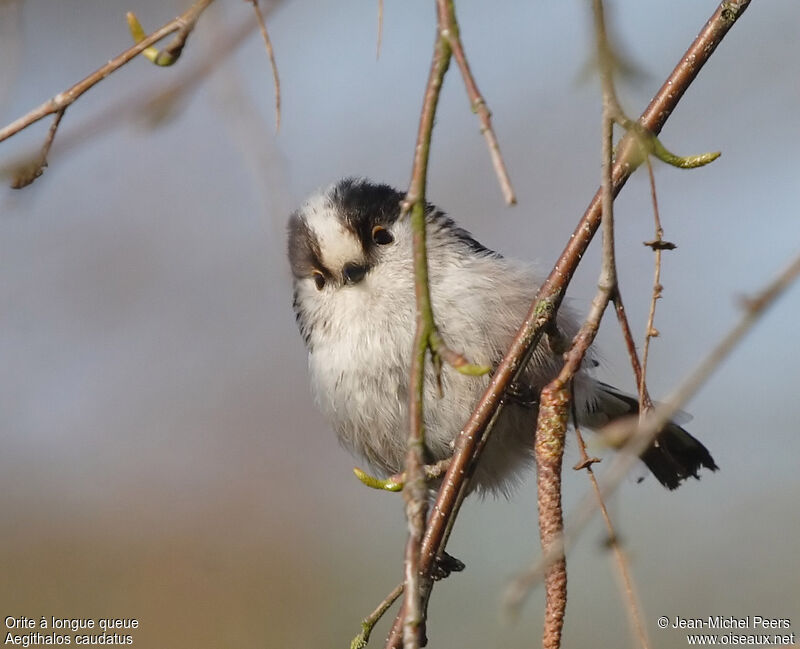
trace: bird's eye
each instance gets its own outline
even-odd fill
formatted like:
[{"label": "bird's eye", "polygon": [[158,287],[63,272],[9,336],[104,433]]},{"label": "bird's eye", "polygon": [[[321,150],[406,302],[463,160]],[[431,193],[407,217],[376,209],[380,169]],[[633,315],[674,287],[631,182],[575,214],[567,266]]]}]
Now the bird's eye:
[{"label": "bird's eye", "polygon": [[322,272],[318,270],[312,271],[312,276],[314,280],[317,290],[322,290],[325,285],[326,281],[324,276]]},{"label": "bird's eye", "polygon": [[377,224],[372,230],[372,235],[373,241],[377,244],[382,245],[386,245],[392,243],[394,239],[393,235],[385,228]]}]

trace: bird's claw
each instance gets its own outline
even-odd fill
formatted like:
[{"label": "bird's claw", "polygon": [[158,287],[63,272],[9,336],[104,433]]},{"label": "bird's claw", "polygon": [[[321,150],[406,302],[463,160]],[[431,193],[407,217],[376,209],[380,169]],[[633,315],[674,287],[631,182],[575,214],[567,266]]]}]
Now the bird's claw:
[{"label": "bird's claw", "polygon": [[443,552],[435,558],[431,575],[434,581],[438,581],[448,577],[453,572],[460,572],[464,570],[465,564],[458,559],[445,552]]},{"label": "bird's claw", "polygon": [[539,401],[538,396],[538,392],[531,386],[525,383],[511,382],[507,387],[501,399],[504,404],[513,404],[530,409],[538,406]]}]

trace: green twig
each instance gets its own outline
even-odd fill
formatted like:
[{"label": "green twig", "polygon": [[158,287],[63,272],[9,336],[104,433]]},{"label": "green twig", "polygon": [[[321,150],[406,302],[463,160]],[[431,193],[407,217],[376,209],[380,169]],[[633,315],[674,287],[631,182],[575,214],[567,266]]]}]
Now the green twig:
[{"label": "green twig", "polygon": [[403,592],[405,585],[401,582],[387,596],[370,615],[361,622],[361,631],[351,642],[350,649],[364,649],[367,645],[373,628],[391,606],[400,596]]},{"label": "green twig", "polygon": [[679,156],[672,153],[666,149],[657,137],[652,136],[652,154],[659,159],[666,163],[679,168],[686,169],[692,169],[706,165],[717,159],[721,154],[721,152],[711,152],[687,156]]},{"label": "green twig", "polygon": [[356,477],[365,485],[373,489],[384,490],[392,492],[398,492],[402,490],[404,486],[404,481],[400,480],[400,481],[395,480],[395,476],[385,479],[380,479],[368,474],[356,466],[353,470]]},{"label": "green twig", "polygon": [[[368,474],[356,466],[353,471],[357,478],[365,485],[371,488],[395,492],[401,491],[404,487],[406,482],[405,473],[401,473],[393,475],[385,479],[380,479]],[[445,473],[451,462],[451,458],[446,458],[434,464],[422,466],[426,481],[432,481],[438,479]]]}]

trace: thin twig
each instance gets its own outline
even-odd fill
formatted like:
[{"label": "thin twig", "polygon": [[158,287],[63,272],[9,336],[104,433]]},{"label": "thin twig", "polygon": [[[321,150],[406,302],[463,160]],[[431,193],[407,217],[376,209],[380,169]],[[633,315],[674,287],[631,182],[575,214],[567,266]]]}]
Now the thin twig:
[{"label": "thin twig", "polygon": [[[174,38],[167,46],[160,50],[153,46],[147,47],[141,54],[157,66],[168,67],[177,62],[181,55],[189,36],[194,29],[197,20],[202,13],[213,0],[202,0],[195,3],[189,10],[179,17],[182,23]],[[147,36],[145,31],[134,12],[127,12],[126,17],[131,34],[135,42],[140,44]]]},{"label": "thin twig", "polygon": [[371,614],[362,620],[361,624],[362,630],[351,642],[351,649],[364,649],[367,645],[371,634],[374,627],[392,605],[400,596],[403,592],[404,588],[404,583],[400,582],[375,609]]},{"label": "thin twig", "polygon": [[276,129],[276,133],[280,131],[281,111],[281,102],[280,81],[272,44],[271,40],[268,34],[264,16],[259,6],[259,0],[250,0],[253,6],[262,36],[266,48],[272,71],[275,93]]},{"label": "thin twig", "polygon": [[542,552],[554,556],[545,573],[545,615],[542,642],[543,649],[560,649],[567,598],[567,575],[564,551],[554,554],[553,548],[563,546],[563,513],[561,499],[561,471],[570,401],[569,387],[597,333],[604,312],[616,287],[616,272],[613,236],[613,205],[611,167],[613,124],[604,96],[602,143],[602,197],[603,253],[598,288],[588,316],[575,337],[571,348],[565,355],[565,362],[558,376],[541,391],[539,410],[534,440],[537,476],[537,502]]},{"label": "thin twig", "polygon": [[623,334],[635,379],[638,387],[639,401],[639,412],[643,413],[652,408],[652,401],[648,391],[642,366],[640,363],[633,335],[627,317],[621,294],[618,286],[612,296],[618,321]]},{"label": "thin twig", "polygon": [[615,87],[613,83],[613,71],[617,58],[609,43],[605,23],[603,6],[593,3],[595,33],[597,38],[598,64],[604,95],[608,113],[613,122],[620,125],[627,131],[637,137],[643,155],[652,154],[666,163],[679,168],[690,169],[706,165],[718,158],[721,153],[717,152],[686,156],[678,156],[669,151],[660,141],[656,134],[630,119],[622,108],[617,96]]},{"label": "thin twig", "polygon": [[473,110],[479,117],[481,125],[481,131],[486,141],[495,171],[506,203],[511,205],[516,203],[516,197],[500,150],[498,141],[491,124],[491,113],[485,100],[479,90],[472,74],[462,45],[459,28],[455,13],[454,0],[437,0],[437,10],[441,26],[441,33],[447,40],[460,70]]},{"label": "thin twig", "polygon": [[425,199],[429,156],[432,132],[441,88],[452,54],[451,36],[455,18],[451,7],[439,2],[437,16],[437,30],[433,56],[422,109],[410,185],[402,207],[404,214],[410,214],[413,237],[413,255],[417,316],[412,358],[409,394],[409,412],[410,426],[405,470],[406,478],[404,493],[409,532],[404,561],[405,584],[404,603],[398,618],[402,623],[394,627],[388,643],[398,642],[401,635],[406,649],[414,649],[427,643],[424,626],[428,596],[430,592],[432,560],[423,566],[421,556],[427,509],[427,487],[424,472],[424,432],[423,421],[424,369],[426,354],[430,350],[438,384],[442,359],[456,370],[466,375],[478,375],[488,372],[491,368],[471,365],[464,356],[448,348],[436,328],[431,302],[426,247],[426,220],[427,204]]},{"label": "thin twig", "polygon": [[[657,300],[662,297],[663,288],[660,282],[662,257],[662,249],[674,249],[675,245],[663,240],[663,230],[660,218],[657,198],[655,180],[651,161],[648,155],[646,161],[652,201],[655,227],[655,237],[653,241],[644,243],[654,250],[654,275],[652,292],[642,354],[642,369],[638,384],[640,403],[640,415],[645,415],[645,405],[646,388],[645,384],[651,339],[660,334],[654,326],[654,322]],[[653,407],[651,402],[648,407]]]},{"label": "thin twig", "polygon": [[605,495],[615,488],[637,460],[639,455],[679,410],[694,394],[763,314],[765,311],[800,274],[800,256],[797,256],[789,265],[754,297],[742,300],[744,312],[739,322],[714,348],[695,369],[663,403],[654,408],[650,416],[639,422],[622,422],[617,430],[608,431],[626,439],[627,443],[615,460],[607,476],[603,475],[602,486]]},{"label": "thin twig", "polygon": [[[745,311],[738,322],[679,385],[667,399],[654,408],[644,421],[631,421],[626,425],[622,422],[615,432],[627,439],[627,443],[615,457],[609,468],[598,481],[602,497],[606,498],[613,492],[639,459],[639,455],[651,444],[654,438],[706,381],[774,302],[800,275],[800,254],[787,267],[752,298],[742,301]],[[544,553],[523,572],[518,575],[508,587],[505,597],[506,606],[512,610],[518,607],[527,594],[542,578],[549,565],[558,560],[591,519],[597,508],[596,498],[588,494],[579,504],[567,525],[568,532],[563,536],[559,545]]]},{"label": "thin twig", "polygon": [[[635,372],[640,368],[618,288],[614,248],[613,211],[614,197],[612,167],[613,143],[613,125],[621,119],[628,121],[619,105],[614,86],[604,19],[603,0],[593,0],[593,11],[603,98],[602,125],[602,149],[601,220],[603,231],[603,248],[598,290],[593,300],[590,313],[576,337],[559,376],[542,391],[541,406],[554,407],[546,401],[551,398],[563,399],[566,384],[572,380],[595,337],[603,314],[611,298],[616,298],[618,317],[629,345],[629,351]],[[563,540],[563,513],[560,507],[560,496],[556,499],[552,496],[553,486],[548,484],[544,490],[539,479],[539,515],[542,534],[542,553],[550,557],[544,572],[546,599],[545,627],[543,633],[543,647],[555,649],[559,648],[566,602],[566,576]],[[556,434],[562,441],[566,426],[561,420],[556,427],[553,422],[540,417],[536,431],[537,471],[539,467],[539,437],[544,436],[549,442],[548,452],[563,453],[563,441],[556,442]],[[644,385],[641,372],[638,376],[640,388],[642,409],[644,413]],[[514,606],[520,606],[526,591],[516,591]],[[560,491],[560,476],[547,476],[551,480],[557,480]],[[637,130],[629,128],[629,133],[638,134]]]},{"label": "thin twig", "polygon": [[[614,250],[613,191],[612,167],[614,111],[616,103],[610,65],[605,47],[601,0],[593,0],[596,25],[598,54],[602,83],[603,100],[602,121],[602,167],[601,190],[602,216],[602,260],[597,292],[593,300],[590,312],[565,357],[565,363],[559,375],[542,390],[534,441],[537,473],[538,511],[542,553],[549,553],[552,546],[562,545],[563,527],[563,513],[561,499],[561,472],[572,381],[596,335],[604,312],[617,288],[617,275]],[[567,575],[565,555],[562,551],[545,570],[545,615],[542,642],[543,649],[560,649],[567,599]]]},{"label": "thin twig", "polygon": [[376,60],[380,58],[381,47],[382,43],[383,22],[384,12],[384,0],[378,0],[378,23],[377,32],[376,55]]},{"label": "thin twig", "polygon": [[[616,58],[609,43],[602,0],[593,0],[593,13],[597,52],[596,52],[603,96],[603,182],[601,188],[603,216],[608,211],[611,215],[613,208],[611,166],[614,123],[620,124],[630,132],[641,134],[642,129],[629,119],[620,104],[613,79],[613,74]],[[610,287],[609,297],[614,301],[617,316],[628,351],[640,395],[640,411],[644,411],[643,404],[651,405],[634,340],[624,307],[620,290],[617,282],[613,246],[613,220],[609,218],[608,227],[604,221],[604,244],[603,261],[609,263],[605,284]],[[610,248],[607,252],[606,245]]]},{"label": "thin twig", "polygon": [[410,423],[405,467],[406,483],[403,491],[409,530],[404,563],[405,592],[403,610],[403,641],[406,649],[415,649],[426,644],[424,618],[424,608],[421,583],[429,579],[421,569],[420,557],[427,512],[427,488],[424,473],[424,435],[423,412],[425,360],[435,328],[429,287],[426,242],[426,206],[425,196],[430,146],[436,110],[444,77],[449,66],[450,48],[437,29],[436,41],[422,109],[410,185],[403,207],[405,214],[410,211],[413,236],[413,256],[416,303],[416,328],[413,347],[409,393],[409,417]]},{"label": "thin twig", "polygon": [[[405,485],[406,481],[406,474],[403,472],[389,476],[388,478],[382,479],[377,478],[368,474],[356,466],[353,471],[357,478],[365,485],[371,488],[393,492],[401,491]],[[446,458],[433,464],[423,466],[423,469],[426,481],[431,481],[439,479],[446,471],[450,463],[450,458]]]},{"label": "thin twig", "polygon": [[[487,388],[458,437],[453,458],[438,494],[422,545],[421,570],[429,571],[451,528],[467,487],[469,477],[491,430],[490,423],[496,420],[502,398],[509,383],[521,375],[549,320],[555,313],[579,262],[600,224],[600,192],[597,192],[576,228],[550,274],[539,289],[528,313],[503,360],[495,370]],[[722,40],[749,4],[749,0],[724,0],[717,8],[640,117],[640,125],[655,134],[659,133],[686,91]],[[639,144],[633,135],[627,134],[619,145],[613,172],[613,194],[617,195],[637,166]],[[396,649],[402,646],[402,615],[395,620],[387,646]]]},{"label": "thin twig", "polygon": [[[107,106],[100,112],[61,133],[52,153],[57,157],[63,156],[66,151],[73,150],[88,143],[101,134],[111,130],[128,121],[144,118],[148,123],[156,123],[170,112],[168,107],[172,106],[198,87],[233,52],[244,43],[256,25],[249,19],[221,34],[212,51],[205,53],[195,60],[187,61],[180,77],[167,83],[151,83]],[[25,152],[10,162],[0,166],[0,176],[8,175],[14,177],[28,168],[39,158],[40,152]],[[275,2],[269,8],[270,12],[279,3]]]},{"label": "thin twig", "polygon": [[[187,11],[170,21],[117,56],[82,80],[51,98],[0,130],[0,143],[50,114],[62,113],[84,93],[145,50],[172,33],[179,33],[176,41],[182,38],[183,43],[202,13],[214,0],[198,0]],[[49,136],[51,144],[55,134],[54,130]]]},{"label": "thin twig", "polygon": [[649,649],[650,645],[643,620],[644,619],[630,572],[629,562],[612,522],[591,464],[599,460],[588,456],[583,436],[579,427],[573,394],[572,407],[572,419],[581,458],[580,462],[573,468],[577,470],[585,468],[597,499],[597,505],[600,510],[605,523],[608,534],[608,545],[614,554],[627,603],[628,612],[633,629],[637,636],[641,649]]},{"label": "thin twig", "polygon": [[42,175],[44,169],[48,164],[48,155],[60,123],[67,108],[56,111],[55,117],[49,129],[48,134],[39,154],[30,164],[18,170],[13,179],[11,185],[12,188],[19,189],[29,185],[35,180]]}]

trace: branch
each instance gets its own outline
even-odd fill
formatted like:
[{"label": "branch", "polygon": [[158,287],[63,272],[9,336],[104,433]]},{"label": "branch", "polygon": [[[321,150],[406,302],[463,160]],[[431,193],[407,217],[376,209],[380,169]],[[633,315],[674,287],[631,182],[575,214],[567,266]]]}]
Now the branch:
[{"label": "branch", "polygon": [[668,151],[658,138],[656,133],[631,120],[622,108],[617,96],[613,81],[613,70],[618,60],[608,41],[602,4],[593,3],[595,35],[597,39],[597,58],[604,96],[604,107],[612,121],[637,137],[642,154],[646,156],[652,154],[666,163],[679,168],[690,169],[706,165],[718,158],[720,153],[716,152],[680,157]]},{"label": "branch", "polygon": [[56,133],[66,109],[66,107],[56,112],[55,117],[48,131],[48,134],[42,147],[38,155],[17,169],[11,184],[12,189],[20,189],[29,185],[42,175],[44,168],[48,166],[48,155]]},{"label": "branch", "polygon": [[653,337],[657,337],[660,333],[654,326],[657,299],[661,299],[663,288],[660,282],[661,270],[661,258],[662,250],[674,249],[676,245],[663,241],[663,230],[660,219],[654,176],[649,156],[646,161],[650,186],[655,226],[655,240],[644,244],[650,246],[654,252],[654,274],[653,285],[642,354],[642,366],[640,376],[637,376],[637,385],[639,390],[640,408],[640,417],[643,417],[652,406],[645,384],[648,364],[650,343]]},{"label": "branch", "polygon": [[[468,477],[485,443],[484,431],[491,431],[491,422],[499,411],[500,402],[507,386],[522,373],[548,322],[557,309],[578,264],[600,224],[600,191],[594,197],[549,276],[542,285],[506,356],[496,369],[486,390],[458,437],[452,462],[443,480],[422,544],[420,570],[429,571],[438,552],[442,550],[467,488]],[[718,7],[639,119],[639,124],[653,133],[658,134],[684,94],[724,37],[749,5],[749,0],[725,0]],[[618,194],[635,169],[637,143],[631,134],[627,134],[620,144],[612,173],[614,195]],[[402,640],[402,622],[399,617],[392,629],[387,647],[400,649]]]},{"label": "branch", "polygon": [[[218,35],[218,41],[214,44],[212,52],[205,52],[191,61],[187,61],[180,77],[167,83],[149,84],[143,88],[139,88],[121,99],[107,106],[101,111],[62,133],[52,152],[62,157],[65,152],[84,145],[104,132],[110,131],[128,120],[138,119],[153,125],[164,120],[166,115],[174,111],[173,106],[192,92],[245,41],[256,26],[250,18]],[[29,173],[40,160],[41,151],[23,153],[0,167],[0,177],[11,176],[13,182]],[[268,10],[273,10],[278,3],[273,1]]]},{"label": "branch", "polygon": [[[384,479],[380,479],[370,475],[357,467],[353,469],[355,475],[364,485],[374,489],[383,490],[393,492],[401,491],[404,487],[406,482],[406,473],[395,474]],[[446,458],[433,464],[422,466],[426,481],[431,481],[440,478],[445,472],[450,463],[450,458]]]},{"label": "branch", "polygon": [[264,41],[271,67],[275,92],[276,129],[276,133],[280,131],[281,111],[281,100],[280,81],[272,43],[267,31],[264,15],[259,7],[258,0],[249,0],[253,6],[262,36]]},{"label": "branch", "polygon": [[612,297],[615,306],[615,310],[631,362],[632,368],[636,382],[639,399],[639,408],[640,414],[643,414],[653,407],[652,400],[649,394],[646,383],[646,360],[647,348],[645,348],[644,355],[644,361],[640,363],[634,339],[626,313],[619,287],[617,289]]},{"label": "branch", "polygon": [[575,432],[581,457],[581,461],[573,468],[576,470],[585,469],[597,499],[597,505],[600,510],[608,532],[608,545],[614,553],[621,582],[627,601],[628,610],[632,625],[642,649],[649,649],[650,645],[643,620],[643,615],[635,591],[628,560],[612,522],[606,506],[591,464],[600,461],[595,458],[591,458],[587,455],[585,443],[578,424],[573,393],[572,410],[573,425]]},{"label": "branch", "polygon": [[[180,48],[201,14],[214,0],[198,0],[186,12],[167,23],[157,30],[117,56],[82,80],[51,98],[0,130],[0,143],[47,116],[53,114],[61,114],[84,93],[118,69],[168,35],[177,32],[178,36],[168,49],[180,43]],[[50,145],[55,135],[54,128],[48,136]],[[178,47],[176,57],[181,53]],[[56,129],[60,118],[55,124]]]},{"label": "branch", "polygon": [[405,553],[404,570],[405,591],[403,608],[402,635],[406,649],[416,649],[426,644],[424,625],[424,607],[421,584],[423,572],[420,565],[421,546],[427,515],[427,490],[424,475],[424,439],[423,406],[426,355],[430,345],[430,339],[435,330],[429,286],[426,244],[426,206],[425,195],[430,146],[434,120],[444,76],[449,66],[450,48],[437,30],[436,42],[422,109],[410,186],[403,207],[405,214],[410,211],[413,236],[413,257],[416,303],[416,328],[412,350],[411,373],[409,392],[409,414],[410,426],[405,467],[406,483],[403,491],[409,530]]},{"label": "branch", "polygon": [[[571,396],[567,388],[580,368],[587,351],[595,339],[602,317],[611,299],[616,297],[618,317],[628,343],[629,351],[640,388],[640,404],[645,402],[644,375],[641,371],[619,291],[614,250],[612,152],[614,122],[629,122],[618,102],[612,76],[612,61],[609,53],[602,0],[593,0],[593,9],[598,59],[603,95],[602,126],[602,181],[600,193],[603,236],[602,262],[597,292],[589,315],[575,338],[564,365],[557,378],[545,387],[541,395],[541,407],[546,408],[546,415],[557,409],[561,412]],[[535,440],[539,502],[539,519],[543,554],[551,556],[545,570],[546,607],[543,640],[544,649],[559,649],[566,605],[566,568],[563,544],[563,512],[561,506],[561,468],[567,420],[563,417],[542,417],[540,411]],[[645,130],[640,124],[635,126],[626,124],[629,133],[641,144]],[[656,135],[650,135],[650,141],[657,141]],[[542,467],[547,472],[541,477]]]},{"label": "branch", "polygon": [[[172,65],[179,59],[188,38],[193,30],[198,19],[202,13],[213,0],[198,0],[190,9],[176,19],[181,22],[175,37],[170,44],[161,50],[152,46],[148,47],[142,52],[143,56],[158,66],[167,67]],[[133,12],[127,12],[126,17],[131,34],[136,44],[146,40],[146,33]]]},{"label": "branch", "polygon": [[377,607],[373,612],[361,622],[362,631],[352,640],[350,649],[364,649],[367,645],[373,628],[391,606],[400,596],[403,592],[404,588],[404,582],[397,585]]},{"label": "branch", "polygon": [[[599,482],[601,495],[604,499],[614,491],[658,433],[699,389],[765,312],[789,286],[800,277],[800,254],[785,269],[752,298],[742,300],[745,311],[739,321],[663,403],[658,405],[644,421],[629,420],[607,426],[602,435],[618,446],[623,446],[616,455],[611,466]],[[597,508],[597,500],[588,494],[580,503],[568,526],[569,534],[562,537],[560,544],[544,554],[510,584],[505,597],[506,605],[513,610],[540,579],[549,565],[556,561],[590,520]]]},{"label": "branch", "polygon": [[376,60],[380,58],[380,54],[382,42],[383,26],[384,3],[383,0],[378,0],[378,23],[377,32],[376,55]]},{"label": "branch", "polygon": [[[565,357],[565,363],[557,378],[551,382],[542,390],[534,443],[537,473],[538,511],[542,553],[548,553],[560,545],[563,534],[563,513],[561,499],[561,472],[570,400],[569,387],[597,333],[604,312],[612,296],[617,290],[617,276],[614,245],[613,218],[612,168],[614,111],[617,104],[611,73],[610,62],[606,55],[602,0],[594,0],[593,4],[595,17],[603,98],[601,147],[602,151],[601,201],[602,205],[602,260],[597,292],[589,315],[579,331]],[[565,557],[563,551],[549,564],[545,577],[546,603],[542,645],[546,649],[560,648],[567,598],[567,574]]]},{"label": "branch", "polygon": [[491,114],[485,100],[479,90],[469,67],[460,37],[460,32],[455,13],[454,0],[437,0],[437,10],[439,17],[441,34],[447,41],[461,72],[465,87],[470,100],[473,111],[478,114],[481,124],[481,131],[486,141],[495,171],[507,204],[511,205],[516,203],[516,197],[504,161],[500,152],[499,144],[491,124]]},{"label": "branch", "polygon": [[[561,471],[570,400],[568,387],[561,383],[553,382],[542,390],[540,400],[535,438],[535,449],[538,515],[542,548],[545,553],[560,543],[563,531],[563,517],[561,499]],[[566,592],[567,580],[566,564],[563,553],[548,565],[546,578],[545,593],[546,598],[542,645],[544,649],[559,649],[567,598]]]}]

